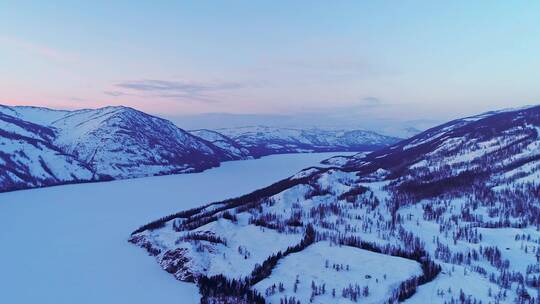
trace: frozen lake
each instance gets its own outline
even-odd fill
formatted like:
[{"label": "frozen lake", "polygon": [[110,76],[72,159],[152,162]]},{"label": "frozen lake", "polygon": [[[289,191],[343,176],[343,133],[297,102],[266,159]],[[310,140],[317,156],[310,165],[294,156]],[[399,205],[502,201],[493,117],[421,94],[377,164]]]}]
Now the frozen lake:
[{"label": "frozen lake", "polygon": [[166,215],[214,201],[237,196],[268,185],[334,155],[348,155],[352,153],[321,153],[317,154],[301,154],[275,155],[256,160],[240,161],[223,163],[221,167],[194,174],[155,177],[90,184],[70,185],[0,194],[0,303],[116,303],[199,303],[198,292],[195,285],[177,281],[158,266],[153,257],[148,257],[145,251],[128,243],[127,239],[131,232],[141,225]]}]

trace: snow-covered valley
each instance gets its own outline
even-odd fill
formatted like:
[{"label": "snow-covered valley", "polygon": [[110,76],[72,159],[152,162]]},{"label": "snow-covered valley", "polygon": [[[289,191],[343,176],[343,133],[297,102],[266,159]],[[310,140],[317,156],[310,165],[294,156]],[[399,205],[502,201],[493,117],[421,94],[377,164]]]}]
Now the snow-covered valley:
[{"label": "snow-covered valley", "polygon": [[[53,187],[0,194],[0,241],[7,246],[0,256],[0,267],[4,275],[0,284],[8,290],[1,295],[8,301],[66,303],[166,302],[176,298],[188,303],[217,304],[277,303],[284,304],[315,303],[506,303],[535,304],[540,283],[540,164],[540,106],[512,110],[496,111],[451,121],[374,152],[287,155],[223,163],[221,167],[200,173]],[[1,117],[7,125],[20,133],[20,137],[7,132],[4,137],[5,147],[17,147],[16,142],[28,144],[3,158],[7,164],[25,158],[31,146],[56,157],[62,155],[50,141],[59,130],[16,120],[12,117]],[[204,131],[199,142],[232,157],[252,155],[235,142],[220,134]],[[41,167],[44,175],[56,176],[38,151],[36,161],[27,168]],[[154,120],[132,110],[104,108],[100,111],[119,111],[124,115],[137,115],[135,121]],[[163,148],[181,137],[173,136],[162,141]],[[153,258],[145,258],[143,252],[135,253],[133,244],[142,248]],[[149,134],[159,134],[160,126],[154,126]],[[134,161],[132,169],[146,171]],[[124,155],[125,149],[108,151]],[[121,122],[128,125],[134,121],[121,118]],[[149,143],[133,141],[135,147]],[[178,133],[193,141],[195,136]],[[127,136],[126,143],[138,137]]]},{"label": "snow-covered valley", "polygon": [[196,285],[177,281],[174,277],[165,272],[145,253],[127,242],[128,235],[141,224],[179,210],[193,208],[210,202],[240,195],[249,192],[295,173],[303,168],[315,165],[336,153],[277,155],[254,160],[227,162],[216,168],[201,173],[153,177],[98,183],[69,185],[4,193],[0,193],[0,244],[0,303],[115,303],[198,303],[200,297]]},{"label": "snow-covered valley", "polygon": [[[182,281],[196,282],[202,295],[201,303],[333,303],[348,302],[389,303],[403,302],[422,303],[538,303],[540,282],[540,148],[540,105],[518,109],[489,112],[448,122],[381,150],[347,157],[335,157],[323,162],[331,167],[307,168],[290,177],[248,194],[167,215],[141,226],[133,232],[129,241],[145,249],[167,271]],[[401,276],[393,276],[397,270]]]},{"label": "snow-covered valley", "polygon": [[64,184],[113,180],[162,175],[199,172],[217,166],[226,161],[257,158],[268,155],[290,153],[313,153],[355,151],[372,151],[396,143],[400,139],[360,130],[331,131],[315,129],[309,130],[277,128],[249,127],[231,130],[232,138],[211,130],[186,131],[167,120],[125,106],[110,106],[94,109],[60,110],[38,107],[0,105],[0,192]]}]

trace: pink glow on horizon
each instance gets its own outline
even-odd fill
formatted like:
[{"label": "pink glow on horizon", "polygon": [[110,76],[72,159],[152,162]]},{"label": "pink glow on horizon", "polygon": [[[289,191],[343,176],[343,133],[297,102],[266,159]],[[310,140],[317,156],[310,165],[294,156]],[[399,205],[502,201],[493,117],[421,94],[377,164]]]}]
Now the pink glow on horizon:
[{"label": "pink glow on horizon", "polygon": [[212,112],[210,108],[205,109],[196,104],[180,104],[177,102],[164,100],[164,101],[157,100],[151,104],[144,101],[128,100],[112,98],[103,98],[99,101],[79,100],[75,98],[71,100],[66,100],[62,98],[55,99],[55,98],[32,97],[26,96],[16,97],[0,98],[0,104],[11,106],[29,106],[42,107],[60,110],[75,110],[88,108],[92,109],[110,106],[124,106],[131,107],[138,110],[149,113],[159,115],[197,114],[202,113]]}]

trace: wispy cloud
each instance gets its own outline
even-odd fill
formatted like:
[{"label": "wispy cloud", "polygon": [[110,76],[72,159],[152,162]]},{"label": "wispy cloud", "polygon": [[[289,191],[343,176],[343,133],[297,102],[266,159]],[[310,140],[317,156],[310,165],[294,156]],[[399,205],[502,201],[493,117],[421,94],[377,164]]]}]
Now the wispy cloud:
[{"label": "wispy cloud", "polygon": [[72,97],[68,98],[69,101],[80,102],[84,102],[88,101],[87,99],[78,97]]},{"label": "wispy cloud", "polygon": [[118,91],[104,91],[103,93],[110,96],[116,97],[126,95],[125,93]]},{"label": "wispy cloud", "polygon": [[78,61],[78,57],[74,54],[57,49],[52,47],[37,43],[18,38],[5,36],[0,36],[0,45],[2,45],[13,48],[18,50],[22,50],[44,58],[46,59],[65,63]]},{"label": "wispy cloud", "polygon": [[365,97],[361,99],[361,104],[365,106],[372,107],[378,106],[382,105],[382,101],[378,98],[377,97],[369,96],[370,97]]},{"label": "wispy cloud", "polygon": [[136,94],[149,97],[158,97],[186,101],[218,102],[210,94],[220,91],[238,89],[246,87],[244,84],[233,82],[209,82],[205,83],[162,80],[146,79],[147,80],[127,81],[118,83],[114,86],[122,90],[114,91],[105,91],[104,93],[111,96],[118,96]]},{"label": "wispy cloud", "polygon": [[140,81],[130,81],[117,84],[118,88],[119,87],[141,91],[162,91],[173,92],[196,93],[220,90],[233,89],[241,88],[243,86],[238,83],[194,83],[174,81],[158,80],[142,80]]}]

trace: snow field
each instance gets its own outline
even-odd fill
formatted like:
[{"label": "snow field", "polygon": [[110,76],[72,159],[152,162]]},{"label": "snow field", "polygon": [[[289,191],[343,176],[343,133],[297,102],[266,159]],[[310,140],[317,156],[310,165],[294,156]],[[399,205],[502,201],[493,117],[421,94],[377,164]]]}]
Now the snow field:
[{"label": "snow field", "polygon": [[180,282],[164,271],[146,253],[127,242],[130,233],[139,226],[162,216],[211,202],[244,194],[291,175],[306,167],[316,165],[322,160],[339,153],[316,154],[271,156],[256,160],[225,162],[221,167],[195,174],[163,176],[98,183],[70,185],[5,193],[0,194],[0,242],[3,248],[0,252],[0,303],[88,304],[149,303],[198,303],[200,298],[195,284]]},{"label": "snow field", "polygon": [[[367,296],[359,296],[358,303],[381,303],[388,299],[393,290],[402,282],[414,276],[422,273],[420,266],[417,262],[397,257],[372,252],[352,247],[332,245],[328,242],[318,242],[298,253],[294,253],[282,259],[272,273],[270,277],[258,283],[254,288],[264,295],[268,294],[266,291],[271,289],[273,284],[283,283],[284,291],[280,292],[277,287],[274,294],[267,296],[268,303],[280,303],[279,299],[294,297],[302,303],[355,303],[348,298],[343,297],[342,290],[350,285],[358,284],[363,289],[367,286],[369,291]],[[325,293],[314,297],[314,301],[310,302],[312,291],[312,281],[317,286],[325,285]],[[298,275],[299,282],[295,293],[294,286]],[[331,293],[335,289],[335,298]],[[392,267],[383,267],[390,264]]]}]

